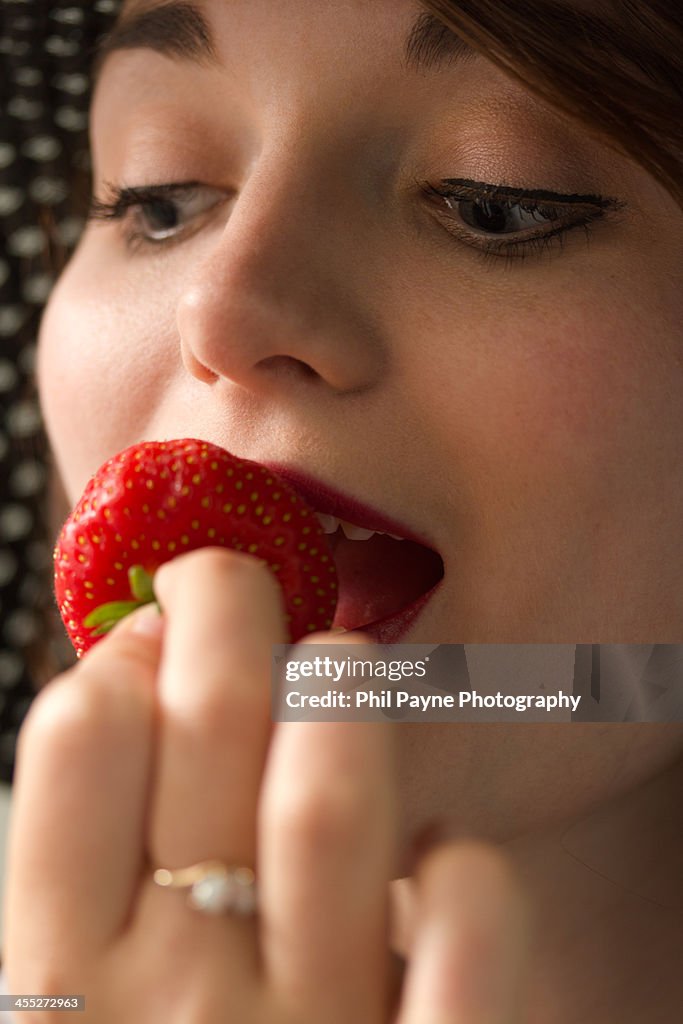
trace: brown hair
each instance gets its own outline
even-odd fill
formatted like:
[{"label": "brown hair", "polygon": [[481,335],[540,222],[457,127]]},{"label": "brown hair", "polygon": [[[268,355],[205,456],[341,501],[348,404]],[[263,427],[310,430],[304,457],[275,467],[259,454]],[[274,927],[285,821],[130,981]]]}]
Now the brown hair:
[{"label": "brown hair", "polygon": [[[531,91],[569,115],[579,119],[651,173],[683,206],[683,6],[676,0],[592,0],[590,12],[546,0],[421,0],[423,8]],[[602,7],[605,18],[594,11]]]}]

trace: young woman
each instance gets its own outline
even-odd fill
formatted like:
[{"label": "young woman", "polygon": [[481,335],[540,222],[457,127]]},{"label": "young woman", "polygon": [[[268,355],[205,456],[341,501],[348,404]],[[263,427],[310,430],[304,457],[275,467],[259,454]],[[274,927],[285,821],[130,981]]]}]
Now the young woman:
[{"label": "young woman", "polygon": [[[678,643],[683,619],[683,460],[680,117],[673,4],[528,3],[506,10],[493,3],[203,1],[129,3],[99,56],[91,116],[93,191],[90,221],[48,304],[40,335],[38,374],[44,413],[62,484],[71,503],[106,457],[142,439],[195,436],[298,475],[381,512],[427,540],[444,560],[444,579],[403,641],[462,643]],[[269,718],[270,649],[284,638],[279,594],[268,572],[246,556],[209,548],[164,565],[156,581],[165,618],[128,620],[38,696],[21,737],[8,886],[5,962],[11,992],[84,992],[92,1020],[298,1022],[669,1024],[681,1014],[683,726],[283,725]],[[176,869],[213,859],[256,868],[258,915],[207,917],[155,883],[154,867]],[[317,634],[313,642],[367,643],[361,618],[348,633]]]}]

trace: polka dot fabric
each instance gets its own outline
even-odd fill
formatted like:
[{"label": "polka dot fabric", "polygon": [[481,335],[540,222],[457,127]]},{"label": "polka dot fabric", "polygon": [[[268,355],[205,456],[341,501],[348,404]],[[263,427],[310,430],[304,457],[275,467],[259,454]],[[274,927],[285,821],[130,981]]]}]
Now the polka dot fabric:
[{"label": "polka dot fabric", "polygon": [[120,6],[118,0],[98,0],[83,4],[45,0],[0,0],[0,347],[0,779],[12,780],[16,734],[37,689],[75,660],[57,612],[52,589],[51,551],[60,522],[50,511],[59,497],[51,483],[51,462],[34,381],[36,339],[42,311],[59,270],[66,263],[82,231],[90,186],[87,131],[91,64],[99,38],[109,30]]}]

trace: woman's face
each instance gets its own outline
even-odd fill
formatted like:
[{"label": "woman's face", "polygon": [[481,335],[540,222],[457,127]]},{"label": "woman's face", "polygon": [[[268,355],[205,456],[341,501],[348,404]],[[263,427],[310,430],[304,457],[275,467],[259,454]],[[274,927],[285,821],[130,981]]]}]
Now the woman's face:
[{"label": "woman's face", "polygon": [[[683,297],[679,278],[683,215],[647,175],[539,102],[479,57],[422,72],[405,66],[404,40],[421,8],[412,2],[235,2],[202,5],[215,41],[216,65],[140,47],[114,53],[104,65],[91,114],[95,195],[102,201],[113,187],[198,181],[196,192],[129,211],[127,221],[92,222],[50,303],[40,339],[40,383],[47,422],[69,498],[75,501],[90,475],[110,454],[142,439],[194,435],[219,443],[242,456],[299,470],[394,518],[431,542],[443,558],[446,578],[405,640],[484,642],[679,642],[683,611],[683,337]],[[499,204],[427,196],[423,182],[441,189],[445,179],[602,198],[608,204],[546,202],[535,212],[510,199]]]},{"label": "woman's face", "polygon": [[[113,53],[104,65],[91,114],[95,196],[104,201],[111,189],[197,181],[197,191],[128,211],[127,221],[92,221],[50,304],[41,333],[39,371],[46,419],[68,495],[74,502],[91,474],[112,453],[142,439],[190,435],[212,440],[242,456],[299,470],[384,513],[430,541],[444,559],[445,579],[406,641],[521,642],[679,642],[683,611],[683,337],[683,297],[679,277],[683,215],[648,175],[533,98],[482,58],[461,59],[427,71],[406,67],[403,43],[421,7],[407,0],[274,4],[265,0],[202,4],[214,38],[216,63],[160,53],[142,46]],[[604,199],[543,203],[535,212],[511,198],[491,204],[426,195],[424,182],[442,190],[445,178]]]},{"label": "woman's face", "polygon": [[[92,109],[94,193],[104,203],[116,188],[197,182],[196,189],[166,193],[116,219],[92,221],[49,303],[40,336],[38,373],[47,425],[69,499],[74,503],[92,472],[113,453],[142,439],[194,436],[216,442],[241,456],[295,470],[384,513],[430,542],[444,558],[445,579],[404,640],[411,642],[680,642],[683,617],[683,338],[683,295],[678,274],[683,232],[682,212],[649,176],[475,55],[419,69],[405,61],[405,40],[422,9],[411,0],[294,0],[284,5],[265,0],[206,0],[200,5],[213,37],[214,59],[174,23],[172,52],[161,27],[147,23],[152,46],[129,33],[127,48],[111,54],[103,66]],[[158,4],[128,4],[129,15]]]}]

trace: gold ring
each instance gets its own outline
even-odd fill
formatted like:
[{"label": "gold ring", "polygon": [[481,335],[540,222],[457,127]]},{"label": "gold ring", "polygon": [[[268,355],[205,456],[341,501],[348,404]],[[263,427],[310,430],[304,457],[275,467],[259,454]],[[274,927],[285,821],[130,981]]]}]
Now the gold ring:
[{"label": "gold ring", "polygon": [[200,912],[211,915],[230,913],[246,916],[254,914],[257,906],[255,875],[251,868],[242,866],[229,866],[218,860],[209,860],[183,868],[172,870],[161,868],[154,869],[153,878],[154,882],[161,887],[176,889],[189,889],[188,904]]}]

